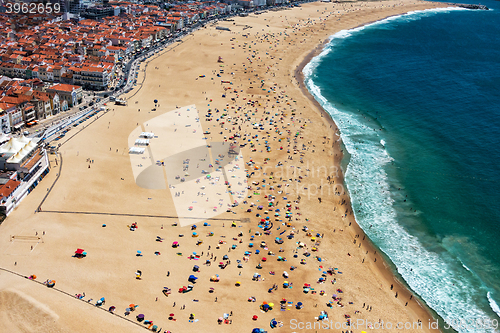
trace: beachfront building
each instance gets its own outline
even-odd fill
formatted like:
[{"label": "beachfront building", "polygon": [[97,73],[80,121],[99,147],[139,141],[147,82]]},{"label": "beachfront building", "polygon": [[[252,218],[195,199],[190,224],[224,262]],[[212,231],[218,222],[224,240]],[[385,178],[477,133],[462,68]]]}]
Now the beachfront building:
[{"label": "beachfront building", "polygon": [[48,157],[45,149],[37,144],[37,139],[30,139],[23,136],[19,138],[11,138],[0,146],[0,170],[4,170],[0,174],[0,212],[7,216],[38,184],[41,179],[49,172],[49,166]]},{"label": "beachfront building", "polygon": [[6,134],[10,133],[11,129],[11,127],[9,115],[6,111],[0,108],[0,128],[1,132]]},{"label": "beachfront building", "polygon": [[290,3],[289,2],[288,0],[267,0],[267,4],[268,6],[272,6],[286,3]]},{"label": "beachfront building", "polygon": [[11,127],[11,131],[14,131],[19,130],[24,126],[23,115],[22,111],[17,108],[14,106],[10,106],[7,110],[9,117]]},{"label": "beachfront building", "polygon": [[22,115],[22,111],[16,107],[16,105],[0,102],[0,109],[8,115],[9,119],[10,130],[6,131],[2,130],[2,133],[8,134],[9,133],[16,130],[20,129],[24,124]]},{"label": "beachfront building", "polygon": [[36,119],[36,113],[37,115],[36,109],[34,105],[30,103],[28,103],[23,107],[21,108],[23,116],[23,120],[25,124],[32,124]]},{"label": "beachfront building", "polygon": [[15,200],[13,199],[19,191],[21,182],[14,178],[13,179],[9,177],[16,177],[17,173],[15,172],[0,172],[0,212],[6,216],[11,212],[15,205]]},{"label": "beachfront building", "polygon": [[109,80],[111,73],[107,68],[92,66],[85,66],[81,68],[73,67],[69,68],[73,73],[73,80],[74,84],[82,86],[89,89],[98,90],[104,90],[108,88]]},{"label": "beachfront building", "polygon": [[61,112],[61,105],[59,95],[56,93],[49,93],[48,95],[50,100],[52,115],[55,115]]},{"label": "beachfront building", "polygon": [[49,95],[46,93],[38,91],[33,91],[33,98],[31,101],[35,106],[37,113],[37,117],[36,117],[38,120],[45,119],[51,116],[52,109],[51,108],[51,103]]},{"label": "beachfront building", "polygon": [[32,96],[28,93],[29,94],[21,94],[17,92],[9,92],[9,94],[0,98],[0,102],[6,105],[14,106],[18,110],[22,112],[23,122],[27,123],[32,121],[36,119],[36,110],[34,106],[30,101],[32,100]]},{"label": "beachfront building", "polygon": [[238,4],[242,7],[246,9],[253,8],[254,6],[254,1],[252,0],[238,0]]},{"label": "beachfront building", "polygon": [[68,84],[57,84],[45,90],[49,93],[57,93],[61,104],[62,103],[66,102],[69,107],[72,107],[81,103],[83,96],[83,90],[81,86],[79,86]]}]

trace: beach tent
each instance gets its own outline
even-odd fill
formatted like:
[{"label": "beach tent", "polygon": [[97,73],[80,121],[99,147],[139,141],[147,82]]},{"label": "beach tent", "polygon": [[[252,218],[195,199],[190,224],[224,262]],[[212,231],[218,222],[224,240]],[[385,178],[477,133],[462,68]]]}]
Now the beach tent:
[{"label": "beach tent", "polygon": [[136,139],[135,142],[136,145],[148,145],[150,144],[150,140],[148,139]]},{"label": "beach tent", "polygon": [[141,132],[141,134],[139,135],[141,138],[145,138],[149,139],[154,137],[154,133],[150,132]]},{"label": "beach tent", "polygon": [[129,154],[143,154],[145,150],[145,148],[130,147],[129,150]]}]

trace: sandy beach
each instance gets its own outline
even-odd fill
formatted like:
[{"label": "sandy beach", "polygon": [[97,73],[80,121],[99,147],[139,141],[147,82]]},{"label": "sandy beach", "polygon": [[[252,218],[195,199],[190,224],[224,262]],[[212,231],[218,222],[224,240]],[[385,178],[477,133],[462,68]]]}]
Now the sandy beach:
[{"label": "sandy beach", "polygon": [[[0,331],[11,332],[139,332],[147,328],[175,332],[250,332],[256,327],[271,331],[270,323],[274,318],[283,333],[326,329],[317,319],[323,313],[336,331],[361,332],[385,323],[386,331],[431,332],[432,313],[394,277],[383,257],[376,251],[354,220],[347,193],[343,189],[340,165],[342,150],[336,126],[307,92],[302,83],[301,69],[318,51],[332,33],[410,11],[449,6],[439,3],[412,1],[371,1],[367,2],[312,3],[296,8],[246,16],[208,26],[169,46],[157,56],[141,64],[136,88],[124,96],[129,106],[107,105],[108,109],[74,128],[61,140],[58,155],[50,155],[51,173],[0,226]],[[148,146],[134,144],[144,132],[152,133]],[[143,154],[129,154],[129,147],[145,148]],[[72,257],[78,248],[87,253],[83,259]],[[42,283],[49,279],[57,281],[52,289]],[[215,26],[228,27],[231,31],[217,30]],[[143,322],[136,321],[139,314],[145,315]],[[104,296],[104,305],[94,305]],[[358,326],[345,327],[348,321]],[[26,278],[36,274],[36,281]],[[197,278],[189,283],[190,274]]]}]

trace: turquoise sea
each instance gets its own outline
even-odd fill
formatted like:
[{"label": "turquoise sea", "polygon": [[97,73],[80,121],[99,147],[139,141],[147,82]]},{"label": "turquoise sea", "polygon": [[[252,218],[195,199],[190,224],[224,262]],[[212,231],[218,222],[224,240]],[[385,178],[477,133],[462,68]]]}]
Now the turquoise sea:
[{"label": "turquoise sea", "polygon": [[312,60],[304,69],[305,83],[310,91],[338,124],[346,150],[345,169],[346,186],[351,195],[356,218],[367,234],[392,262],[397,272],[405,281],[443,320],[443,324],[461,332],[499,332],[494,327],[500,320],[500,35],[500,2],[488,0],[482,3],[493,10],[487,11],[456,9],[442,9],[408,13],[348,31],[336,33],[320,55]]}]

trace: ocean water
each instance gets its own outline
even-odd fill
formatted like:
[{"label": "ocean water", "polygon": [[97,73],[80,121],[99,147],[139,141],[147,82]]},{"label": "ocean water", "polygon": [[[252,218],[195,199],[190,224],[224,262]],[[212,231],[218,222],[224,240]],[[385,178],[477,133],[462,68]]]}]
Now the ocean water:
[{"label": "ocean water", "polygon": [[500,1],[481,2],[494,10],[478,11],[459,9],[442,9],[414,12],[391,18],[353,30],[336,33],[320,55],[312,60],[303,70],[307,87],[338,125],[347,152],[345,176],[347,188],[351,195],[356,218],[367,234],[392,262],[400,276],[442,318],[441,325],[462,332],[500,332],[492,327],[500,321],[500,116]]}]

